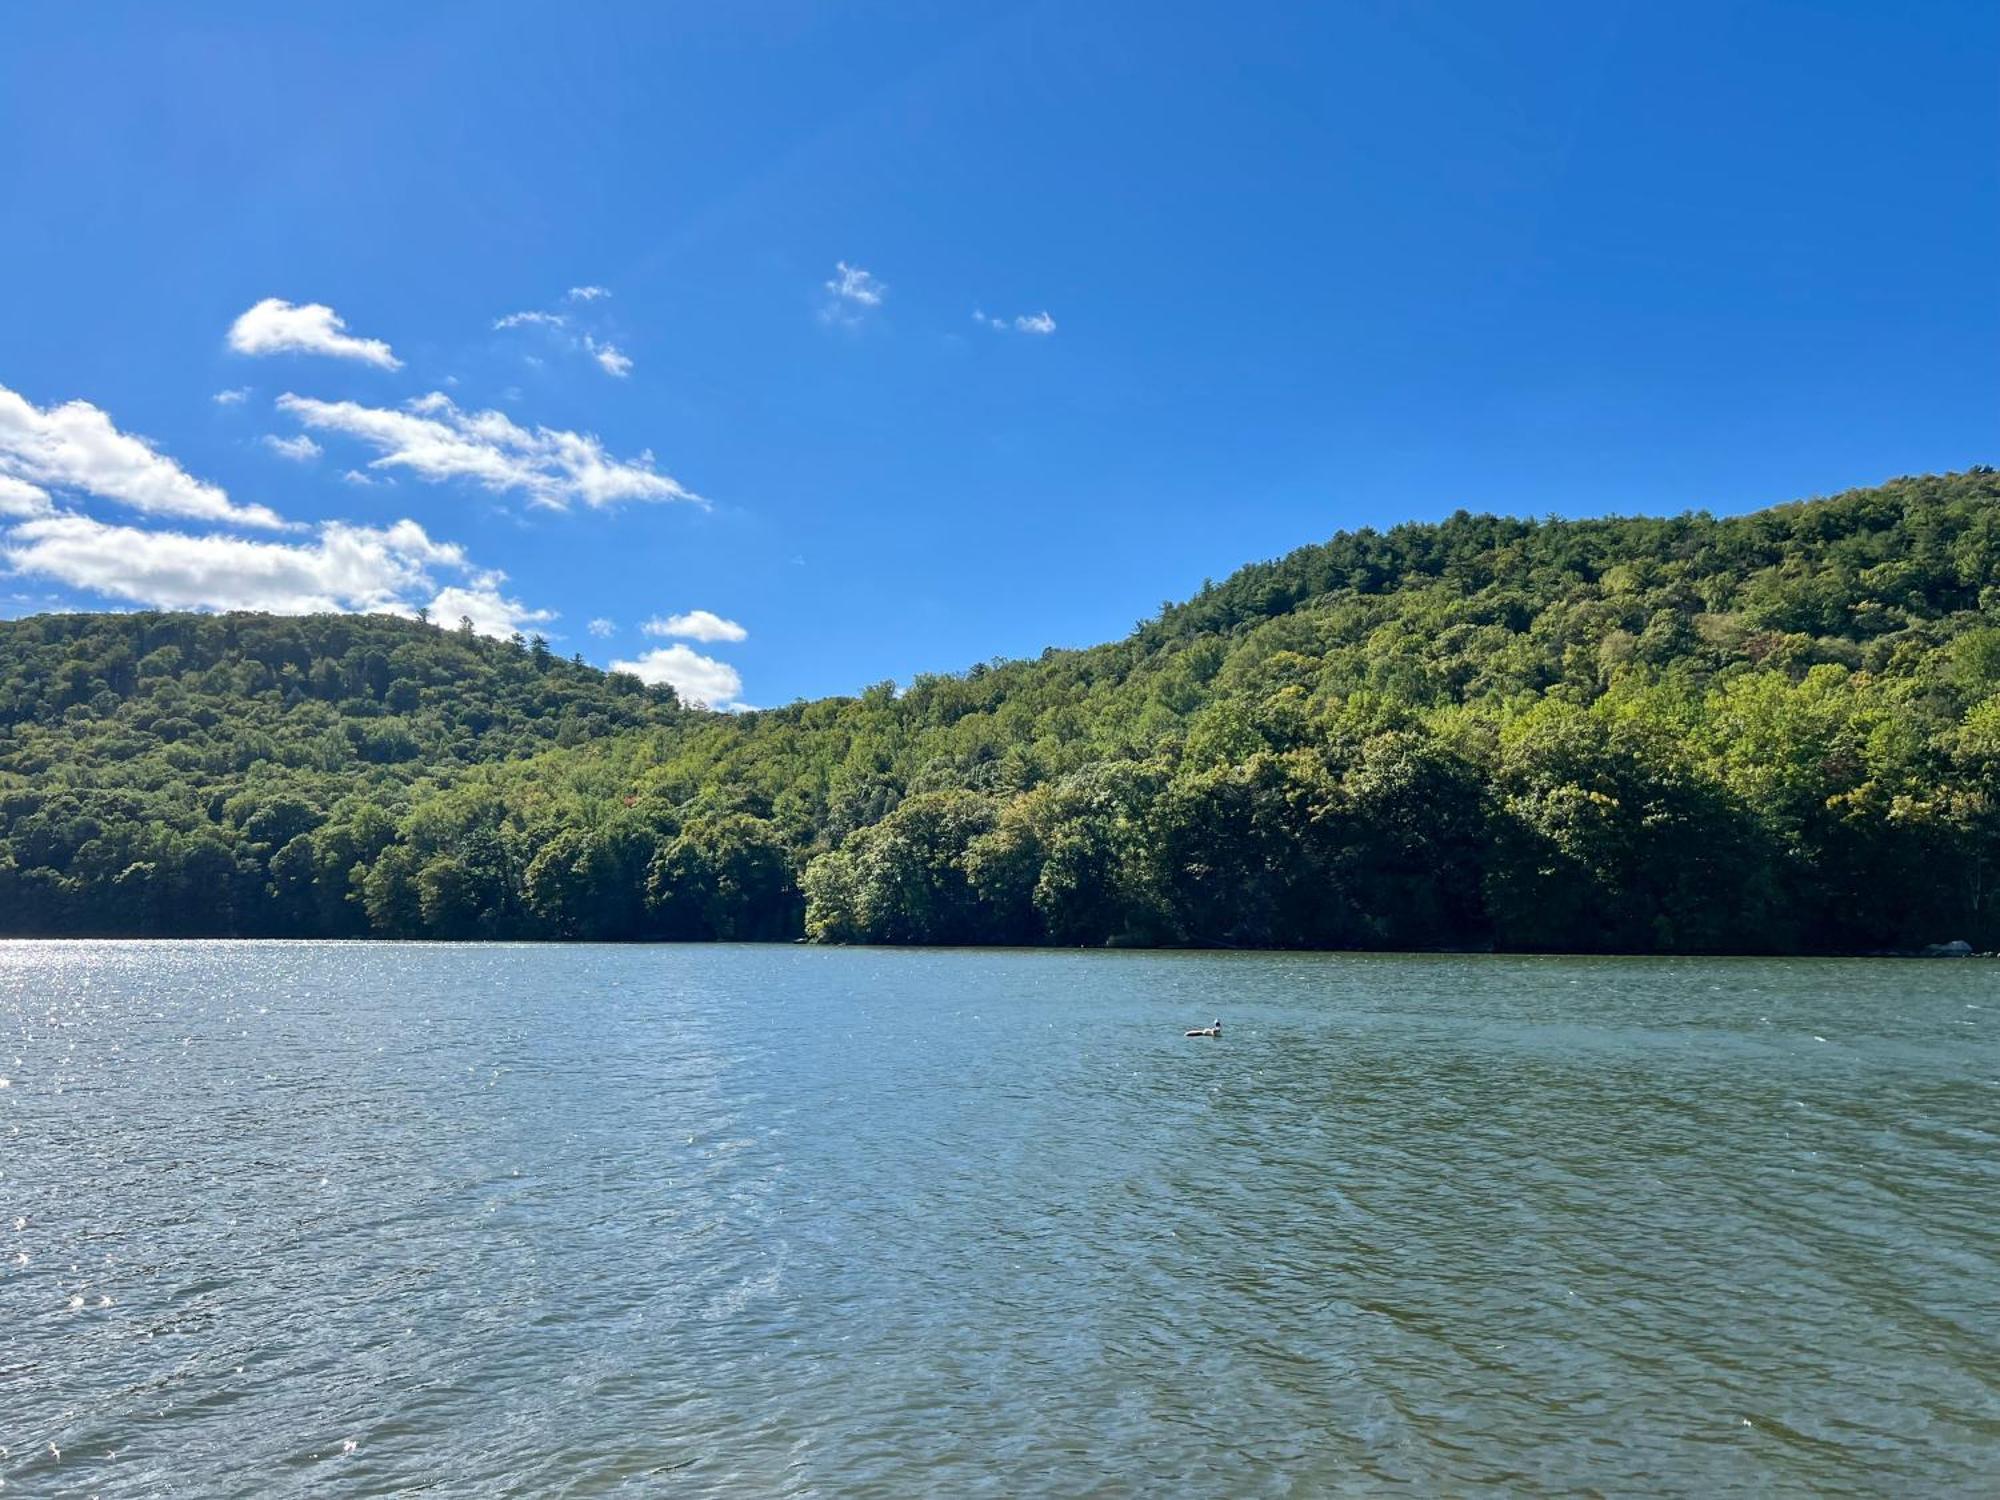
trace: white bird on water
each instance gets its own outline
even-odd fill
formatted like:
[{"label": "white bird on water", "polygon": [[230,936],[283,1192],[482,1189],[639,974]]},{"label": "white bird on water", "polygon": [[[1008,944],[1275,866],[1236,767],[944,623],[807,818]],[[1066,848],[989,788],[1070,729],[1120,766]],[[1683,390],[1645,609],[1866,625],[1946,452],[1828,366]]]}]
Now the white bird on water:
[{"label": "white bird on water", "polygon": [[1222,1023],[1218,1017],[1210,1027],[1187,1030],[1184,1034],[1188,1038],[1201,1037],[1212,1037],[1219,1038],[1222,1033]]}]

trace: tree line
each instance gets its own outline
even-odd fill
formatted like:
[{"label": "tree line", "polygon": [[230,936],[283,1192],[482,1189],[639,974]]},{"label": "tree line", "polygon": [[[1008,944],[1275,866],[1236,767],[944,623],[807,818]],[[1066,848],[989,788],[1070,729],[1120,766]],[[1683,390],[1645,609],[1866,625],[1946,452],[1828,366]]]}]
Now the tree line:
[{"label": "tree line", "polygon": [[0,623],[0,931],[17,934],[205,934],[1404,948],[1453,946],[1641,952],[1870,951],[1955,939],[2000,948],[1987,887],[2000,823],[2000,478],[1981,467],[1743,515],[1536,521],[1460,513],[1441,523],[1345,533],[1202,589],[1115,642],[746,715],[715,715],[546,649],[383,616],[67,615]]}]

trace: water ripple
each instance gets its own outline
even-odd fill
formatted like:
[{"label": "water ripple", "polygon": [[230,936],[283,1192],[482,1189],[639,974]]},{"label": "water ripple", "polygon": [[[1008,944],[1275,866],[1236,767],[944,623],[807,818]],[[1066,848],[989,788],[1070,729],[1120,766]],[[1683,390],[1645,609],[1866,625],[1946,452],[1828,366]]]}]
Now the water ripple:
[{"label": "water ripple", "polygon": [[[0,1473],[10,1494],[201,1495],[1141,1495],[1496,1492],[1986,1494],[2000,1460],[2000,1183],[1994,971],[1984,965],[334,945],[0,943]],[[1226,1040],[1188,1044],[1179,1030],[1221,1012]]]}]

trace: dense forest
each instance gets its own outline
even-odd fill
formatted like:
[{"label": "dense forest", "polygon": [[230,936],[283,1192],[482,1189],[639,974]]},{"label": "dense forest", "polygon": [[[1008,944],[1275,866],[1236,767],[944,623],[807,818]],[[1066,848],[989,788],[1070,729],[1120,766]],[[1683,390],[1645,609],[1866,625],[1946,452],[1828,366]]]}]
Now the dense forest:
[{"label": "dense forest", "polygon": [[1688,952],[1888,950],[1953,939],[2000,947],[1988,882],[2000,829],[2000,475],[1981,467],[1738,516],[1532,521],[1460,513],[1441,523],[1345,533],[1209,586],[1113,643],[755,713],[719,715],[526,642],[384,616],[53,615],[0,623],[0,933],[155,934],[1197,945]]}]

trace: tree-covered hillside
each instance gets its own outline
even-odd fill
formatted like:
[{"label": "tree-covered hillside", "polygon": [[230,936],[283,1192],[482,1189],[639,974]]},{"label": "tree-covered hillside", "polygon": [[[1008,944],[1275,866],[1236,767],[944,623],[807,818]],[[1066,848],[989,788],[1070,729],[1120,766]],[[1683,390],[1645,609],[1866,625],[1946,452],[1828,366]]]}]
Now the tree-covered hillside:
[{"label": "tree-covered hillside", "polygon": [[395,821],[473,765],[506,762],[628,731],[673,724],[684,715],[671,691],[555,658],[541,640],[502,642],[389,616],[133,614],[43,616],[0,624],[0,927],[7,932],[352,932],[366,929],[345,877],[392,843]]},{"label": "tree-covered hillside", "polygon": [[2000,947],[1987,887],[2000,820],[2000,476],[1978,468],[1735,517],[1531,522],[1482,516],[1348,534],[1240,572],[1111,644],[739,717],[708,714],[541,652],[378,617],[51,616],[0,625],[0,927],[12,932],[217,932],[474,936],[816,938],[829,941],[1428,946],[1634,950],[1874,950],[1957,938]]}]

